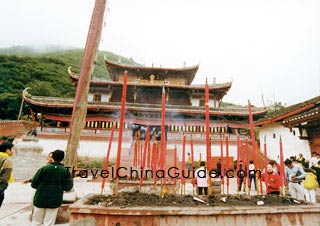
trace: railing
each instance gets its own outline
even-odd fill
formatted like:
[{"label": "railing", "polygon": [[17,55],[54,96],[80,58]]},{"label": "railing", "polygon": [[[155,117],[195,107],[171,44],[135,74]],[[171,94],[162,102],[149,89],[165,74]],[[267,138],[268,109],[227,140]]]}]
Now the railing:
[{"label": "railing", "polygon": [[[32,96],[32,100],[47,102],[54,103],[54,102],[62,104],[73,104],[74,100],[75,99],[69,98],[45,97],[39,96]],[[228,113],[232,112],[237,113],[248,113],[248,111],[247,107],[239,107],[228,106],[228,107],[212,108],[208,109],[212,112],[224,112]],[[187,110],[203,110],[204,112],[204,107],[202,106],[176,105],[171,105],[167,104],[165,109]],[[138,107],[142,109],[144,108],[155,109],[161,109],[161,104],[157,104],[135,103],[126,103],[127,108],[128,107]],[[98,102],[90,101],[89,100],[88,105],[111,106],[115,106],[120,107],[122,103],[118,102]],[[263,110],[265,109],[259,108],[252,108],[253,112],[258,112]]]},{"label": "railing", "polygon": [[[69,133],[71,129],[67,128],[42,127],[37,127],[37,134],[58,135],[65,135]],[[92,129],[86,129],[82,130],[82,135],[85,136],[95,136],[106,137],[110,136],[111,132],[111,130]],[[217,133],[210,133],[210,136],[211,140],[218,140],[223,139],[224,141],[227,135],[229,136],[229,141],[236,141],[238,136],[237,134]],[[203,140],[207,137],[206,136],[205,132],[191,132],[185,134],[187,139],[190,139],[191,137],[195,140]],[[173,140],[182,140],[183,136],[183,132],[167,132],[167,135],[168,139]],[[131,137],[132,135],[132,131],[130,130],[124,130],[123,136],[127,137]],[[249,141],[251,140],[250,136],[243,135],[239,135],[241,140],[244,140],[246,137]],[[119,131],[115,130],[115,135],[113,136],[117,137]]]}]

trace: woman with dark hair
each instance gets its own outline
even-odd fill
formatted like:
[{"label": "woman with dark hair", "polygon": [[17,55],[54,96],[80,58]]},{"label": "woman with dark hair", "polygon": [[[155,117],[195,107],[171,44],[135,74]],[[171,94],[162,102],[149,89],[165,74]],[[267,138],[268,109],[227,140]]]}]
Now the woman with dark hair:
[{"label": "woman with dark hair", "polygon": [[266,185],[267,194],[279,195],[280,193],[281,179],[279,174],[274,172],[271,164],[268,164],[267,167],[267,171],[263,174],[262,175],[262,180],[265,181]]}]

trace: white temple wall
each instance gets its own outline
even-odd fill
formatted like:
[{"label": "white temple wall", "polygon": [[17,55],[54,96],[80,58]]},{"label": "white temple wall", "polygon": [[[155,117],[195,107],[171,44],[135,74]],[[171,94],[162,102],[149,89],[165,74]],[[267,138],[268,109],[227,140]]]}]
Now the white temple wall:
[{"label": "white temple wall", "polygon": [[[198,98],[192,98],[191,100],[191,104],[192,106],[196,106],[199,107],[200,105],[200,100],[202,99]],[[211,100],[210,98],[209,103],[209,107],[213,108],[214,106],[214,100]]]},{"label": "white temple wall", "polygon": [[308,161],[311,157],[310,147],[307,140],[302,140],[299,138],[300,134],[298,128],[293,128],[291,133],[290,129],[283,126],[279,123],[271,123],[263,126],[259,130],[259,136],[260,140],[261,150],[263,150],[264,137],[266,137],[267,150],[267,154],[269,158],[273,159],[279,162],[280,144],[280,137],[281,135],[284,157],[284,159],[288,158],[291,156],[296,156],[301,153]]},{"label": "white temple wall", "polygon": [[192,98],[191,101],[191,105],[194,106],[199,106],[200,104],[200,99],[198,98]]},{"label": "white temple wall", "polygon": [[[83,140],[79,142],[78,156],[81,157],[105,158],[105,157],[107,153],[109,142],[105,141],[93,141]],[[67,146],[67,140],[59,139],[47,139],[41,138],[38,142],[43,148],[43,155],[47,155],[48,153],[57,149],[65,150]],[[113,141],[112,146],[111,145],[110,159],[116,159],[116,155],[118,146],[118,142]],[[130,148],[130,142],[127,143],[123,142],[122,145],[122,149],[125,149]]]},{"label": "white temple wall", "polygon": [[[82,140],[79,145],[78,154],[79,157],[104,158],[106,156],[109,143],[108,141],[94,141]],[[42,155],[48,155],[48,153],[57,149],[65,150],[67,146],[67,139],[55,139],[39,138],[38,144],[43,147]],[[206,161],[206,145],[202,145],[196,144],[194,147],[194,155],[195,161],[199,161],[200,157],[200,152],[202,160]],[[116,159],[116,157],[118,146],[118,141],[114,141],[111,146],[110,159]],[[211,155],[216,157],[220,157],[220,145],[211,145]],[[237,145],[229,145],[229,156],[233,156],[236,160],[237,152]],[[177,149],[178,160],[181,161],[182,159],[182,143],[176,145]],[[185,155],[186,153],[185,159],[187,159],[187,153],[191,153],[191,148],[188,140],[185,149]],[[130,149],[131,142],[122,142],[122,149]],[[168,144],[167,149],[174,149],[174,145]],[[224,142],[223,150],[224,148],[224,156],[226,156],[226,147]],[[19,139],[18,143],[21,141]]]},{"label": "white temple wall", "polygon": [[112,95],[108,94],[102,94],[101,97],[101,102],[109,102],[110,96]]},{"label": "white temple wall", "polygon": [[93,95],[94,94],[90,93],[88,95],[88,102],[91,101],[93,101]]}]

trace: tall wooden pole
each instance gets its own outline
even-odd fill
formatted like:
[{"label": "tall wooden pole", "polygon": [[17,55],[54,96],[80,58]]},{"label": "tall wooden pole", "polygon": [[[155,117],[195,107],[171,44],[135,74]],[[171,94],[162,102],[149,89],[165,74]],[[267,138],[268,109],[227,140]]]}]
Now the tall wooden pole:
[{"label": "tall wooden pole", "polygon": [[[105,160],[104,166],[103,168],[104,172],[106,170],[108,170],[109,159],[111,148],[112,143],[113,139],[114,131],[114,125],[112,125],[111,133],[109,141],[108,149],[107,154]],[[105,183],[105,179],[107,178],[103,177],[102,180],[101,190],[101,194],[103,194]]]},{"label": "tall wooden pole", "polygon": [[160,168],[164,170],[165,169],[166,161],[166,147],[165,126],[165,101],[166,103],[165,96],[165,90],[163,86],[162,93],[162,103],[161,120],[161,138],[160,161]]},{"label": "tall wooden pole", "polygon": [[212,168],[211,159],[211,150],[210,133],[210,128],[209,123],[210,125],[209,112],[209,89],[207,80],[206,78],[205,89],[205,113],[206,131],[206,149],[207,167],[209,172]]},{"label": "tall wooden pole", "polygon": [[[237,163],[236,168],[238,173],[240,169],[240,137],[241,136],[237,135]],[[239,188],[240,183],[240,179],[241,178],[237,177],[237,185]],[[240,192],[241,189],[240,187],[240,190],[238,189],[238,192]],[[242,165],[243,167],[243,162]],[[243,177],[242,180],[243,182]]]},{"label": "tall wooden pole", "polygon": [[286,179],[285,172],[284,161],[283,150],[282,139],[280,135],[280,142],[279,140],[280,150],[280,175],[281,181],[282,195],[285,196],[285,191]]},{"label": "tall wooden pole", "polygon": [[104,15],[106,3],[106,0],[96,0],[94,8],[90,26],[88,34],[80,73],[79,80],[77,87],[76,95],[74,103],[72,116],[69,137],[66,150],[66,155],[65,164],[70,167],[76,166],[77,150],[84,125],[87,112],[88,95],[90,83],[90,78],[93,72],[95,62],[98,50],[103,22]]},{"label": "tall wooden pole", "polygon": [[[177,149],[175,145],[174,150],[174,175],[176,175],[177,161]],[[176,183],[177,179],[175,176],[173,180],[174,190],[174,194],[176,194]]]},{"label": "tall wooden pole", "polygon": [[[266,140],[266,136],[264,136],[264,171],[266,187],[266,195],[267,193],[267,184],[269,183],[269,179],[267,169],[268,160],[267,157],[267,147]],[[262,192],[262,189],[261,190]]]},{"label": "tall wooden pole", "polygon": [[224,172],[225,168],[224,165],[224,161],[223,157],[224,159],[223,148],[223,141],[221,135],[220,137],[220,150],[221,166],[221,182],[222,190],[222,194],[224,194]]},{"label": "tall wooden pole", "polygon": [[[192,167],[191,169],[193,172],[194,168],[194,154],[193,141],[192,136],[190,140],[191,152],[191,165]],[[195,182],[195,179],[196,178],[192,177],[193,192],[194,195]]]},{"label": "tall wooden pole", "polygon": [[[248,108],[249,118],[250,130],[251,138],[252,150],[252,154],[253,158],[248,161],[253,160],[255,165],[256,166],[257,166],[256,155],[256,150],[255,139],[253,119],[252,113],[252,109],[250,101],[248,99]],[[251,181],[249,178],[249,189],[251,189]],[[249,168],[249,163],[248,166]],[[250,172],[249,173],[250,175]]]},{"label": "tall wooden pole", "polygon": [[149,145],[150,131],[150,126],[148,125],[147,127],[145,140],[144,145],[143,155],[142,157],[141,168],[140,183],[139,182],[140,189],[140,191],[143,184],[144,170],[144,169],[146,165],[146,164],[147,149]]},{"label": "tall wooden pole", "polygon": [[[227,168],[226,168],[227,170],[230,169],[229,166],[229,137],[230,136],[226,135],[226,164]],[[226,180],[227,190],[227,194],[229,194],[229,178],[227,175]]]},{"label": "tall wooden pole", "polygon": [[157,180],[156,173],[158,166],[157,161],[158,163],[158,150],[157,146],[155,142],[155,138],[154,138],[152,150],[152,161],[151,165],[153,173],[154,188],[155,186],[156,188]]},{"label": "tall wooden pole", "polygon": [[[124,125],[125,107],[126,100],[127,86],[127,81],[128,73],[129,72],[125,71],[123,77],[123,86],[121,104],[120,119],[119,126],[118,145],[116,163],[116,171],[117,169],[117,172],[120,167],[121,154],[122,140],[123,131]],[[138,143],[140,138],[138,134]],[[138,147],[139,149],[139,146]]]},{"label": "tall wooden pole", "polygon": [[[165,121],[166,115],[165,117],[165,112],[166,96],[165,89],[163,86],[162,93],[162,99],[161,104],[162,102],[161,120],[161,137],[160,156],[160,169],[162,169],[165,173],[164,172],[164,177],[162,185],[166,185],[166,148],[166,144],[165,125]],[[163,188],[164,187],[161,187],[161,192]]]},{"label": "tall wooden pole", "polygon": [[248,188],[251,188],[249,175],[248,174],[249,158],[250,160],[249,151],[249,144],[248,137],[246,137],[245,142],[245,157],[244,155],[245,163],[244,162],[243,167],[246,172],[246,176],[244,182],[246,179],[245,189],[248,189],[246,190],[248,195],[250,194],[250,189]]},{"label": "tall wooden pole", "polygon": [[[186,171],[185,155],[186,143],[186,134],[183,134],[182,149],[182,175],[183,175],[185,171]],[[183,176],[181,176],[181,185],[182,183],[184,190],[185,188],[186,180],[187,179]],[[184,192],[183,193],[184,195]]]},{"label": "tall wooden pole", "polygon": [[256,149],[255,136],[254,129],[254,125],[252,113],[252,109],[250,101],[248,99],[248,109],[249,115],[250,131],[252,144],[252,148],[253,160],[255,161],[254,164],[257,165],[256,157],[257,157]]}]

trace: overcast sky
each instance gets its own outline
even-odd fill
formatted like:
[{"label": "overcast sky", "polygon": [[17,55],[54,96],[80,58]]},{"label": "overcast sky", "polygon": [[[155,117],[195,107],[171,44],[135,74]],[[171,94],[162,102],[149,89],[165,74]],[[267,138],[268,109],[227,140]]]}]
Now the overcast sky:
[{"label": "overcast sky", "polygon": [[[107,50],[126,57],[131,57],[136,61],[147,66],[152,65],[166,67],[182,67],[184,61],[188,67],[200,63],[194,83],[204,83],[206,76],[211,83],[215,76],[217,82],[227,82],[233,80],[233,85],[223,101],[246,105],[249,98],[255,106],[263,106],[262,94],[267,104],[275,100],[290,105],[307,100],[320,94],[320,0],[154,0],[109,0],[100,46],[100,50]],[[84,48],[94,3],[94,0],[2,0],[0,10],[0,48],[20,45],[59,45]]]}]

